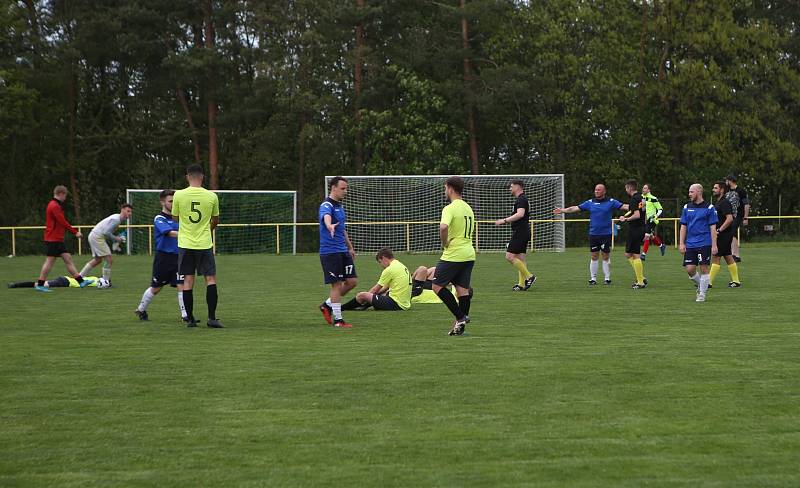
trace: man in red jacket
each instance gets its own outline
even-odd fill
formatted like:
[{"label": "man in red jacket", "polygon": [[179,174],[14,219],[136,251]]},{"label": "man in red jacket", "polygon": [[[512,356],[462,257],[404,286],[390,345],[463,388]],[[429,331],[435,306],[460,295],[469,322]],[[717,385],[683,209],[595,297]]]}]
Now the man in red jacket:
[{"label": "man in red jacket", "polygon": [[73,263],[71,255],[66,249],[64,242],[64,233],[66,229],[74,234],[78,239],[82,238],[82,233],[76,229],[66,220],[62,206],[67,196],[68,192],[65,186],[59,185],[54,188],[54,197],[49,203],[46,209],[46,227],[44,235],[46,258],[41,270],[39,278],[35,287],[36,291],[49,292],[53,291],[44,285],[47,277],[57,257],[61,257],[70,273],[82,288],[95,281],[91,279],[84,280],[75,267]]}]

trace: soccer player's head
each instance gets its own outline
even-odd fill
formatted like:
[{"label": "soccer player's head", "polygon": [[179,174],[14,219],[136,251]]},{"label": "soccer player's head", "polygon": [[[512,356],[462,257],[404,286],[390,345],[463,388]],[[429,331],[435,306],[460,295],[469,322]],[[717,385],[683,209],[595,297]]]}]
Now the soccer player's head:
[{"label": "soccer player's head", "polygon": [[445,192],[447,196],[451,200],[455,198],[461,198],[465,186],[464,179],[458,176],[450,176],[445,182]]},{"label": "soccer player's head", "polygon": [[735,188],[737,185],[737,178],[734,174],[730,174],[724,178],[726,183],[729,188]]},{"label": "soccer player's head", "polygon": [[349,186],[348,181],[344,177],[340,176],[336,176],[330,180],[329,185],[329,193],[331,198],[337,201],[342,201],[346,197]]},{"label": "soccer player's head", "polygon": [[701,202],[703,198],[703,188],[701,184],[695,183],[689,187],[688,195],[691,202],[697,203]]},{"label": "soccer player's head", "polygon": [[599,199],[603,199],[605,197],[606,193],[606,188],[604,184],[597,184],[594,189],[594,192],[595,198]]},{"label": "soccer player's head", "polygon": [[642,187],[642,194],[645,195],[649,195],[651,191],[651,186],[649,183],[645,183]]},{"label": "soccer player's head", "polygon": [[627,192],[631,195],[635,194],[638,190],[638,182],[634,179],[630,179],[626,181],[625,186],[626,192]]},{"label": "soccer player's head", "polygon": [[59,200],[63,202],[66,198],[68,194],[68,191],[66,187],[62,185],[59,185],[54,188],[53,193],[54,197]]},{"label": "soccer player's head", "polygon": [[131,217],[133,208],[131,204],[126,203],[121,206],[120,211],[120,219],[121,221],[125,221]]},{"label": "soccer player's head", "polygon": [[172,210],[173,199],[175,191],[171,189],[165,189],[160,192],[159,197],[162,208],[167,210],[167,211],[171,212]]},{"label": "soccer player's head", "polygon": [[724,180],[720,180],[715,183],[712,189],[714,196],[719,197],[723,196],[728,190],[728,186]]},{"label": "soccer player's head", "polygon": [[376,261],[384,268],[388,266],[394,258],[393,252],[389,247],[384,247],[379,250],[376,255]]},{"label": "soccer player's head", "polygon": [[203,179],[204,175],[203,169],[200,164],[192,164],[187,167],[186,172],[186,176],[188,182],[192,183],[201,183]]},{"label": "soccer player's head", "polygon": [[519,179],[513,179],[510,183],[509,190],[511,194],[516,196],[524,192],[524,182]]}]

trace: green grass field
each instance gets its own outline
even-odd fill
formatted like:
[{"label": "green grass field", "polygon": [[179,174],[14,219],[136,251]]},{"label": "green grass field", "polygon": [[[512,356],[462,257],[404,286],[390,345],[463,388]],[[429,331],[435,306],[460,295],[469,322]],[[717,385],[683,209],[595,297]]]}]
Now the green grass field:
[{"label": "green grass field", "polygon": [[[354,330],[337,330],[325,325],[316,307],[326,294],[317,256],[219,256],[221,330],[179,327],[175,294],[169,289],[154,299],[147,324],[138,321],[132,312],[149,280],[149,257],[119,257],[114,266],[114,290],[59,289],[49,294],[1,288],[0,363],[0,486],[800,486],[800,331],[798,327],[797,262],[800,245],[746,246],[740,268],[744,288],[729,290],[724,266],[706,303],[697,303],[676,251],[650,256],[644,269],[652,286],[639,292],[629,289],[633,273],[618,248],[613,256],[614,286],[586,286],[588,254],[584,249],[530,255],[529,263],[540,279],[529,293],[510,293],[516,272],[498,254],[480,255],[472,278],[476,292],[466,336],[447,337],[451,319],[444,305],[420,305],[407,312],[350,312]],[[42,257],[2,259],[1,282],[35,279]],[[380,270],[370,255],[356,261],[363,290],[374,284]],[[435,262],[435,256],[399,256],[409,268]],[[203,286],[195,299],[198,318],[206,318]],[[65,272],[58,264],[52,276]]]}]

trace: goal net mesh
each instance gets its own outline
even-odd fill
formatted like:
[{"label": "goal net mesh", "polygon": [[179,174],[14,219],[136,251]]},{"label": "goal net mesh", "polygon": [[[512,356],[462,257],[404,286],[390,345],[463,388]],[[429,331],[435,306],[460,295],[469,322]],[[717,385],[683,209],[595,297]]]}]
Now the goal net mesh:
[{"label": "goal net mesh", "polygon": [[[448,176],[345,176],[350,186],[344,204],[347,215],[347,231],[357,251],[371,252],[386,246],[398,251],[415,252],[435,252],[441,249],[438,227],[442,209],[447,203],[444,191],[444,182]],[[474,239],[478,252],[503,251],[511,235],[510,225],[495,226],[493,221],[511,215],[515,199],[509,192],[510,180],[522,179],[529,202],[532,231],[530,250],[543,251],[563,251],[565,246],[564,222],[560,220],[556,222],[536,222],[542,220],[553,220],[552,208],[564,206],[564,175],[514,175],[462,176],[465,180],[464,199],[472,208],[478,222]],[[326,187],[333,176],[326,176]]]},{"label": "goal net mesh", "polygon": [[[295,191],[250,191],[222,190],[217,192],[220,210],[220,225],[215,232],[215,253],[231,254],[238,253],[276,253],[280,244],[280,253],[291,253],[295,251],[296,237],[295,227],[291,225],[281,226],[279,232],[275,225],[267,225],[279,223],[283,224],[296,223],[295,198]],[[130,224],[137,225],[141,224],[150,226],[150,228],[143,227],[129,228],[128,243],[128,252],[134,254],[147,254],[155,243],[152,237],[152,225],[154,217],[161,211],[159,196],[160,190],[127,189],[127,200],[134,208]]]}]

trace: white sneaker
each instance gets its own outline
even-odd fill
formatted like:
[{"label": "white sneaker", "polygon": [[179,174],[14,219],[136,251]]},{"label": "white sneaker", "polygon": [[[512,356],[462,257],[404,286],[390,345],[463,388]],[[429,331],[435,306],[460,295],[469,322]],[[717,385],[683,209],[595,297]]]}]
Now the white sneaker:
[{"label": "white sneaker", "polygon": [[706,297],[705,293],[700,293],[698,292],[696,296],[696,302],[705,302],[706,298]]}]

